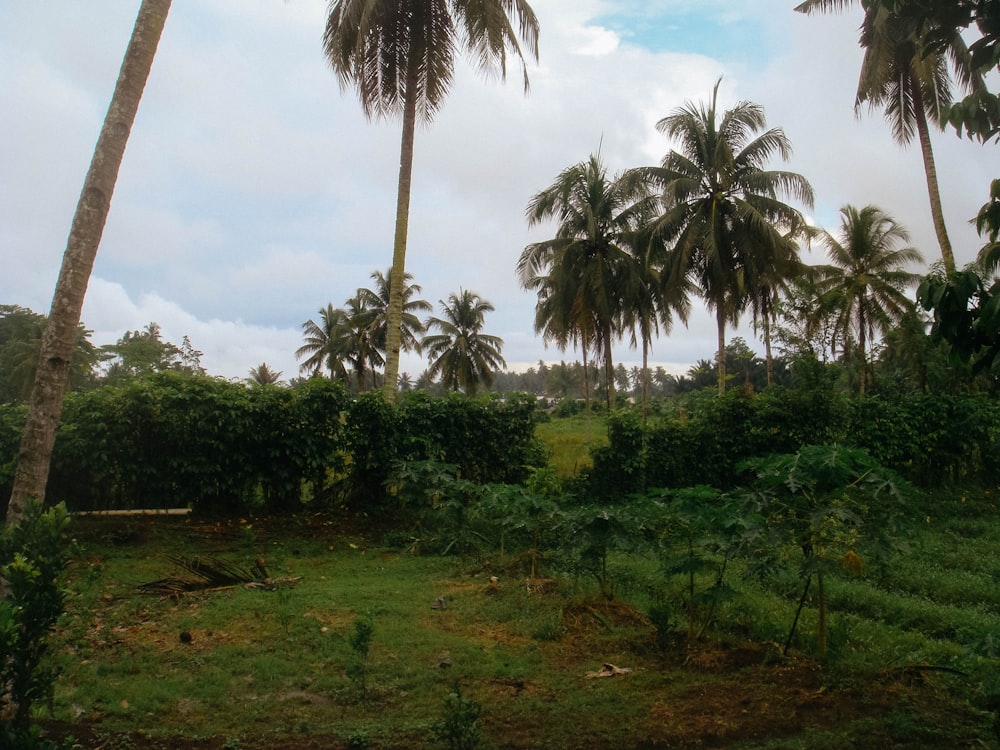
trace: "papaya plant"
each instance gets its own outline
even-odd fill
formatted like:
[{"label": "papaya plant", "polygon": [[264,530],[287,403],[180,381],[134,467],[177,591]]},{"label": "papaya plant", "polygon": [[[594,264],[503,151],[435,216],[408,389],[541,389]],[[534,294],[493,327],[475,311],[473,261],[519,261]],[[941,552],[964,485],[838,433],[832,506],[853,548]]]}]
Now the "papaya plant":
[{"label": "papaya plant", "polygon": [[601,596],[610,600],[615,599],[614,584],[609,574],[608,563],[609,553],[615,550],[633,551],[651,530],[651,514],[648,501],[641,497],[633,497],[629,503],[605,505],[590,504],[568,509],[564,517],[563,537],[570,548],[577,568],[594,577],[599,586]]},{"label": "papaya plant", "polygon": [[[688,641],[692,642],[703,635],[714,619],[719,604],[733,598],[734,590],[726,579],[729,564],[746,538],[747,523],[740,504],[731,497],[709,486],[703,486],[660,492],[658,507],[661,511],[658,524],[658,532],[663,573],[669,578],[680,577],[685,581],[683,608],[686,616]],[[699,584],[706,576],[712,581],[707,588],[699,588]]]},{"label": "papaya plant", "polygon": [[827,608],[824,577],[845,572],[859,574],[866,563],[885,553],[894,535],[894,525],[901,502],[914,492],[906,482],[891,471],[884,468],[863,450],[835,445],[810,445],[792,454],[779,454],[744,462],[744,467],[754,473],[756,479],[743,496],[745,518],[758,518],[761,525],[756,541],[755,558],[759,561],[798,557],[803,589],[784,650],[789,649],[812,583],[816,580],[818,614],[817,653],[824,658],[827,650]]}]

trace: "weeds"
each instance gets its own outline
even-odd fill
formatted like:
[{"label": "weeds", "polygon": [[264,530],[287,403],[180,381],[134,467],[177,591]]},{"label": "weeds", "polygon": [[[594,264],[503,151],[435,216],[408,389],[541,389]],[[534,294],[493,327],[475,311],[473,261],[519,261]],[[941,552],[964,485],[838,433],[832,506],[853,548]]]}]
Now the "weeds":
[{"label": "weeds", "polygon": [[451,691],[446,697],[441,718],[433,727],[433,735],[450,750],[475,750],[480,747],[482,740],[479,724],[480,706],[472,700],[463,696],[460,685],[456,683]]}]

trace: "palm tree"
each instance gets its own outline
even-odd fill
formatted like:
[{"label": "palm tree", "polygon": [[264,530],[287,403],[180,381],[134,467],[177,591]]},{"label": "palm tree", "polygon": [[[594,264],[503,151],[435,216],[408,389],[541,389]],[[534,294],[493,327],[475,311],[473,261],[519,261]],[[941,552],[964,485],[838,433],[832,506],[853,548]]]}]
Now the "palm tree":
[{"label": "palm tree", "polygon": [[[648,360],[652,339],[662,328],[667,335],[671,332],[675,313],[686,325],[690,309],[690,295],[695,289],[685,278],[673,283],[660,268],[653,267],[649,261],[651,244],[648,231],[631,233],[629,248],[634,271],[626,276],[630,284],[623,291],[622,323],[630,336],[629,344],[634,349],[641,345],[642,357],[641,381],[640,386],[643,420],[647,419],[649,388],[651,376]],[[639,220],[643,230],[648,227],[651,216],[644,216]]]},{"label": "palm tree", "polygon": [[[533,197],[527,209],[529,227],[554,217],[559,221],[555,238],[528,245],[520,256],[517,268],[522,287],[538,291],[535,326],[547,341],[554,341],[563,351],[568,343],[580,342],[586,367],[587,351],[591,346],[604,365],[608,407],[614,407],[614,374],[612,342],[622,331],[626,290],[648,289],[644,277],[645,262],[636,263],[630,248],[637,234],[642,230],[656,200],[642,180],[609,179],[598,154],[564,170],[553,184]],[[647,329],[652,318],[646,317]]]},{"label": "palm tree", "polygon": [[[403,294],[401,325],[401,340],[400,345],[402,350],[420,352],[420,338],[425,331],[423,322],[416,315],[416,311],[429,312],[434,308],[427,300],[412,298],[423,290],[420,285],[412,284],[413,275],[407,271],[404,275],[405,288]],[[390,284],[391,268],[384,273],[376,270],[369,277],[375,282],[374,289],[363,288],[358,290],[366,305],[373,313],[374,337],[380,350],[385,353],[388,327],[388,312],[391,296]]]},{"label": "palm tree", "polygon": [[[772,342],[772,329],[777,323],[779,300],[792,282],[806,273],[806,266],[802,262],[797,252],[790,252],[778,257],[774,265],[765,269],[748,300],[755,332],[762,331],[765,348],[766,382],[768,386],[773,385],[774,377]],[[791,238],[800,233],[800,229],[796,227],[791,233],[790,241],[795,242]],[[814,230],[809,229],[806,233],[810,235],[814,234]]]},{"label": "palm tree", "polygon": [[378,311],[369,307],[363,291],[359,289],[354,296],[345,301],[344,315],[331,340],[331,348],[344,362],[349,363],[354,371],[358,391],[365,390],[365,374],[369,369],[372,374],[372,388],[376,387],[377,369],[383,365],[385,361],[378,341]]},{"label": "palm tree", "polygon": [[69,368],[78,340],[82,307],[126,146],[171,4],[171,0],[142,0],[119,75],[75,212],[40,351],[39,362],[20,445],[11,496],[6,511],[6,523],[13,525],[23,520],[27,501],[44,499],[55,434],[61,415],[63,398],[69,379]]},{"label": "palm tree", "polygon": [[274,385],[278,384],[283,373],[280,371],[273,371],[265,361],[260,364],[249,371],[248,383],[258,385]]},{"label": "palm tree", "polygon": [[848,204],[841,209],[841,225],[839,238],[823,231],[820,236],[827,250],[831,264],[820,284],[825,305],[836,306],[835,330],[846,359],[851,356],[855,346],[858,358],[862,361],[862,373],[859,383],[859,393],[864,396],[870,349],[877,333],[884,334],[914,310],[914,304],[903,292],[917,283],[919,275],[905,270],[906,265],[923,262],[922,254],[908,244],[909,236],[905,229],[880,208],[870,205],[860,209]]},{"label": "palm tree", "polygon": [[717,373],[719,393],[724,393],[726,380],[725,361],[725,331],[727,323],[735,323],[761,283],[773,278],[776,270],[789,266],[797,250],[791,238],[795,228],[806,226],[800,213],[780,199],[787,194],[810,206],[814,197],[808,181],[797,173],[764,169],[769,159],[776,154],[787,161],[791,147],[781,128],[766,129],[763,107],[745,100],[719,115],[718,108],[719,79],[707,106],[688,103],[657,123],[658,131],[678,141],[680,149],[667,153],[659,167],[639,168],[638,174],[661,185],[664,211],[652,227],[666,249],[659,261],[665,275],[675,285],[691,275],[709,306],[715,310],[718,333]]},{"label": "palm tree", "polygon": [[297,359],[307,357],[300,367],[300,374],[318,376],[324,367],[328,370],[332,379],[340,378],[346,380],[346,369],[342,358],[332,344],[339,334],[338,332],[345,324],[346,313],[342,310],[334,308],[330,302],[326,307],[319,310],[320,323],[311,319],[302,324],[305,343],[294,353]]},{"label": "palm tree", "polygon": [[457,294],[451,294],[447,302],[439,300],[444,318],[430,317],[427,322],[427,329],[437,328],[441,333],[424,336],[423,345],[431,362],[427,372],[433,377],[440,377],[443,387],[454,390],[462,389],[470,396],[475,395],[479,385],[490,386],[493,381],[493,373],[507,366],[501,354],[503,343],[500,338],[482,333],[486,313],[494,310],[493,305],[469,290],[462,290]]},{"label": "palm tree", "polygon": [[527,0],[332,0],[324,37],[324,52],[344,88],[351,84],[356,90],[367,118],[402,114],[402,136],[387,329],[385,377],[389,398],[396,396],[401,340],[401,324],[415,126],[417,119],[430,122],[447,95],[454,76],[454,62],[461,45],[483,72],[496,71],[505,79],[509,55],[521,60],[525,92],[529,85],[521,43],[537,61],[539,24]]},{"label": "palm tree", "polygon": [[[981,76],[975,71],[967,45],[958,34],[952,36],[943,52],[927,45],[922,25],[916,19],[891,11],[882,3],[862,2],[865,12],[859,43],[865,51],[856,96],[855,109],[867,103],[870,108],[883,107],[895,141],[904,146],[911,143],[915,132],[920,144],[933,223],[947,273],[953,273],[957,270],[944,219],[935,161],[929,133],[929,121],[944,127],[945,114],[952,101],[949,61],[959,85],[965,90],[976,91],[985,89]],[[804,13],[841,10],[852,4],[851,0],[807,0],[795,8]]]}]

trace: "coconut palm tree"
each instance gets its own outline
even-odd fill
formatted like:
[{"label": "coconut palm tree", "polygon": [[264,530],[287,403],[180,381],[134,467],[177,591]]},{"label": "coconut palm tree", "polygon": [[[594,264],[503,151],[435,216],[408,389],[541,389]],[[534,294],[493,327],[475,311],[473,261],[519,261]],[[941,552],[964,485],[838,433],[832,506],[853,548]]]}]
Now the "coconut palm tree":
[{"label": "coconut palm tree", "polygon": [[250,384],[259,385],[274,385],[278,384],[283,373],[280,371],[275,371],[265,362],[263,362],[250,370],[247,380]]},{"label": "coconut palm tree", "polygon": [[377,371],[385,362],[378,339],[378,311],[368,306],[366,296],[360,288],[354,296],[345,301],[344,315],[341,319],[341,324],[335,329],[331,343],[331,349],[346,363],[350,364],[354,372],[357,390],[365,390],[365,374],[370,370],[372,388],[376,387]]},{"label": "coconut palm tree", "polygon": [[171,0],[143,0],[132,33],[73,219],[40,351],[39,362],[20,444],[12,492],[6,511],[6,524],[17,524],[22,520],[28,500],[43,500],[56,431],[61,415],[63,398],[69,379],[69,368],[78,340],[82,307],[126,146],[171,4]]},{"label": "coconut palm tree", "polygon": [[480,384],[488,387],[493,381],[493,373],[507,366],[501,354],[503,342],[500,338],[482,333],[486,313],[494,310],[493,305],[469,290],[460,290],[458,294],[451,294],[447,302],[439,300],[444,318],[430,317],[427,322],[427,329],[437,328],[441,333],[425,335],[423,345],[430,360],[428,372],[433,377],[440,377],[443,387],[455,390],[461,389],[470,396],[474,396]]},{"label": "coconut palm tree", "polygon": [[[866,104],[872,109],[882,107],[896,143],[905,146],[917,135],[923,161],[933,223],[947,273],[957,271],[952,248],[945,224],[936,168],[929,130],[929,121],[944,127],[945,114],[952,102],[950,66],[960,87],[968,91],[980,91],[985,88],[982,78],[975,70],[968,48],[959,34],[952,36],[943,51],[928,45],[924,28],[915,18],[898,14],[881,3],[862,2],[865,12],[859,41],[864,53],[855,102],[856,109]],[[798,12],[809,13],[841,10],[852,4],[851,0],[807,0],[795,8]]]},{"label": "coconut palm tree", "polygon": [[[401,350],[420,352],[420,338],[425,331],[423,322],[417,317],[416,312],[429,312],[434,309],[427,300],[412,298],[423,290],[419,284],[412,284],[413,275],[407,271],[404,275],[405,288],[403,294],[401,325]],[[385,272],[373,271],[370,277],[374,282],[374,289],[363,288],[358,290],[366,306],[374,313],[374,338],[380,350],[385,353],[388,327],[388,310],[391,297],[390,283],[391,268]]]},{"label": "coconut palm tree", "polygon": [[841,224],[839,238],[822,231],[820,240],[827,250],[830,262],[819,285],[823,296],[823,306],[836,310],[834,329],[846,359],[854,352],[863,365],[858,391],[864,396],[870,352],[876,334],[884,334],[914,310],[914,304],[904,292],[919,281],[919,275],[906,270],[906,266],[924,262],[920,252],[908,244],[910,235],[898,222],[880,208],[870,205],[860,209],[848,204],[841,209]]},{"label": "coconut palm tree", "polygon": [[441,107],[452,84],[456,54],[463,48],[483,72],[497,71],[505,79],[508,57],[516,57],[522,65],[525,92],[528,87],[524,46],[528,54],[537,60],[539,26],[536,15],[525,0],[332,0],[324,37],[324,52],[343,87],[354,86],[368,118],[402,115],[402,136],[390,290],[392,294],[388,311],[385,379],[390,399],[396,394],[401,340],[401,324],[415,126],[418,119],[429,122]]},{"label": "coconut palm tree", "polygon": [[339,335],[339,329],[345,325],[346,314],[343,310],[334,308],[330,302],[326,307],[319,310],[320,323],[311,319],[302,324],[304,343],[295,353],[297,359],[307,357],[300,366],[300,374],[304,375],[319,376],[325,366],[332,379],[347,379],[347,374],[343,359],[332,344]]},{"label": "coconut palm tree", "polygon": [[653,225],[654,236],[662,242],[663,255],[653,260],[674,285],[691,276],[708,305],[715,310],[718,334],[717,369],[719,393],[724,393],[726,380],[725,361],[725,331],[728,323],[736,324],[759,285],[789,264],[797,249],[792,239],[795,228],[806,226],[801,214],[780,198],[788,195],[811,207],[814,194],[807,180],[796,173],[764,168],[775,154],[787,161],[792,148],[780,127],[765,130],[766,122],[761,106],[744,100],[720,114],[718,108],[719,79],[707,104],[694,105],[690,102],[657,123],[657,130],[679,143],[679,149],[668,152],[660,166],[639,168],[636,173],[660,186],[664,210]]},{"label": "coconut palm tree", "polygon": [[625,317],[625,296],[629,290],[648,289],[644,258],[637,263],[631,249],[657,201],[641,180],[626,180],[617,175],[610,180],[598,154],[585,161],[565,169],[550,186],[533,197],[527,209],[529,227],[555,217],[558,222],[555,238],[528,245],[519,258],[517,269],[522,286],[538,291],[539,300],[536,306],[536,330],[563,349],[569,343],[580,342],[585,364],[589,347],[603,361],[609,409],[614,407],[614,373],[612,343],[620,335]]},{"label": "coconut palm tree", "polygon": [[[675,316],[686,324],[689,316],[691,295],[697,291],[686,278],[673,283],[662,269],[650,264],[650,250],[651,244],[648,229],[653,213],[639,218],[641,231],[630,234],[628,245],[634,270],[626,276],[627,286],[622,290],[623,298],[622,323],[629,336],[629,346],[634,349],[641,346],[642,360],[640,388],[643,420],[647,419],[649,388],[651,377],[648,360],[652,340],[662,329],[667,335],[671,332]],[[653,252],[654,256],[661,253]]]}]

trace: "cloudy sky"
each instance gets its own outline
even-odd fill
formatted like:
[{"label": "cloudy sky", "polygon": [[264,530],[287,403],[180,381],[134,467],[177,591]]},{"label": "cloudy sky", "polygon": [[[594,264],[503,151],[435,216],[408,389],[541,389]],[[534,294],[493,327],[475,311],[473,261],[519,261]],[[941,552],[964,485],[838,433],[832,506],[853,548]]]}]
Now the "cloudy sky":
[{"label": "cloudy sky", "polygon": [[[210,374],[240,378],[261,361],[291,377],[297,373],[302,324],[330,301],[337,307],[391,261],[400,129],[398,121],[367,122],[352,90],[342,92],[320,49],[327,4],[321,0],[175,0],[127,149],[82,317],[97,344],[112,343],[125,331],[156,321],[171,342],[189,336]],[[523,212],[532,195],[549,186],[560,171],[599,150],[610,172],[657,163],[671,148],[654,124],[687,101],[705,100],[720,77],[723,106],[748,99],[764,106],[769,126],[782,126],[795,149],[789,168],[809,178],[816,193],[815,222],[835,229],[840,206],[877,204],[904,224],[929,261],[938,259],[918,149],[898,149],[878,113],[854,113],[853,100],[861,53],[856,44],[860,12],[807,18],[793,12],[792,0],[532,0],[541,25],[541,61],[528,67],[532,91],[525,97],[516,74],[504,86],[460,64],[450,96],[433,123],[417,132],[407,264],[433,304],[464,287],[495,304],[486,327],[505,341],[504,354],[511,367],[580,356],[547,348],[533,332],[534,297],[518,286],[514,266],[525,245],[552,235],[552,225],[528,229]],[[138,8],[138,0],[7,0],[0,5],[0,300],[47,313],[73,213]],[[981,243],[968,222],[985,199],[1000,164],[996,150],[940,132],[935,145],[946,215],[960,266],[972,259]],[[700,310],[688,325],[655,342],[651,358],[677,372],[714,353],[714,323]],[[411,355],[400,368],[416,376],[426,365]],[[639,356],[621,345],[615,357],[631,365]]]}]

